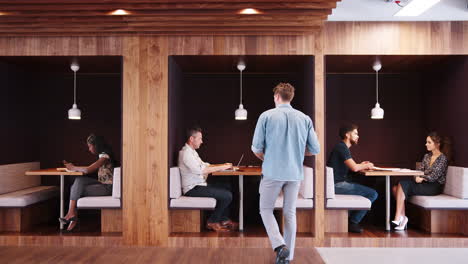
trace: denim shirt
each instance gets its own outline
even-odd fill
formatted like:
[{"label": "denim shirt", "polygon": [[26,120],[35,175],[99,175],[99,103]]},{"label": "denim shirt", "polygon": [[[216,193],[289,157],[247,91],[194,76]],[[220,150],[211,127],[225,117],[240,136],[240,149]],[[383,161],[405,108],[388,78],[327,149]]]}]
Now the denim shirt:
[{"label": "denim shirt", "polygon": [[319,154],[320,148],[317,136],[314,130],[312,120],[305,114],[295,109],[289,104],[282,104],[261,114],[257,122],[251,149],[255,153],[264,153],[264,160],[262,166],[263,177],[270,180],[287,181],[298,181],[303,180],[303,163],[306,150],[313,154]]}]

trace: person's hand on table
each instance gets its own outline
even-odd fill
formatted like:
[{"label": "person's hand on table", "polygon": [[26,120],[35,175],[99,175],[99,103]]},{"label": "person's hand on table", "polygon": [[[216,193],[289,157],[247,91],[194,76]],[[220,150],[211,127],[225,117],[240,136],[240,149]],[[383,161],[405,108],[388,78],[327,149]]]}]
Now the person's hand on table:
[{"label": "person's hand on table", "polygon": [[415,178],[415,182],[418,183],[422,183],[425,179],[423,177],[417,176]]},{"label": "person's hand on table", "polygon": [[225,163],[222,165],[223,169],[224,170],[231,169],[233,167],[232,163]]},{"label": "person's hand on table", "polygon": [[72,163],[70,163],[65,160],[63,160],[63,163],[68,170],[73,171],[74,171],[75,167]]},{"label": "person's hand on table", "polygon": [[365,169],[369,169],[370,170],[374,168],[374,164],[368,161],[361,162],[362,165],[365,165]]}]

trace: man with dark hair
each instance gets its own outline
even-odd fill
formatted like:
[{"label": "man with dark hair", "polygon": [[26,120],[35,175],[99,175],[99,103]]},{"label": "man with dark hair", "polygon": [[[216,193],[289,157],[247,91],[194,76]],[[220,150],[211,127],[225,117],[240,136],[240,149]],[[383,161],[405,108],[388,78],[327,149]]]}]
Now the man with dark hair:
[{"label": "man with dark hair", "polygon": [[[276,263],[288,263],[293,259],[296,234],[296,202],[298,195],[300,183],[303,179],[303,163],[305,155],[309,156],[318,154],[320,149],[319,143],[310,117],[292,107],[290,103],[294,96],[294,87],[287,83],[280,83],[273,89],[276,108],[268,110],[261,114],[257,122],[251,149],[258,158],[263,160],[262,169],[262,178],[259,189],[260,197],[260,213],[272,247],[277,254]],[[279,231],[278,224],[273,214],[275,202],[281,191],[283,194],[284,238]]]},{"label": "man with dark hair", "polygon": [[[368,199],[373,203],[377,198],[378,194],[375,190],[366,186],[352,182],[352,180],[348,171],[357,172],[368,169],[371,169],[375,166],[370,161],[365,161],[358,164],[353,160],[349,148],[352,146],[357,144],[359,139],[358,130],[358,126],[354,124],[347,124],[339,128],[339,135],[342,140],[334,147],[328,159],[327,166],[333,168],[334,176],[335,190],[335,194],[360,195]],[[362,229],[359,224],[367,211],[365,210],[355,210],[349,212],[349,217],[348,232],[361,233]]]},{"label": "man with dark hair", "polygon": [[178,166],[180,170],[182,187],[185,196],[200,197],[211,197],[216,199],[216,206],[214,211],[207,221],[207,229],[213,230],[219,232],[225,232],[231,230],[237,229],[239,225],[228,218],[229,210],[229,206],[232,200],[232,196],[231,192],[225,189],[206,184],[207,174],[232,168],[232,164],[228,163],[217,165],[212,165],[202,161],[197,152],[203,142],[202,137],[202,130],[198,127],[193,127],[187,130],[187,140],[185,145],[179,153]]}]

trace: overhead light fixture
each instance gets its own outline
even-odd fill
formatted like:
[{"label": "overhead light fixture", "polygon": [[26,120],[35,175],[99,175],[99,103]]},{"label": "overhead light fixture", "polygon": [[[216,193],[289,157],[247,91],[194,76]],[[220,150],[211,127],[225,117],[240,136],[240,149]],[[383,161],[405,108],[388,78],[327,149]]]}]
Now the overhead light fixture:
[{"label": "overhead light fixture", "polygon": [[425,12],[426,11],[439,2],[441,1],[439,0],[413,0],[401,8],[394,16],[418,16]]},{"label": "overhead light fixture", "polygon": [[131,14],[127,11],[123,9],[117,9],[115,10],[111,12],[110,11],[110,15],[127,15]]},{"label": "overhead light fixture", "polygon": [[78,64],[74,63],[72,63],[70,68],[74,73],[74,102],[71,109],[68,110],[68,118],[74,120],[80,120],[81,118],[81,113],[80,109],[78,109],[76,102],[76,73],[79,69],[80,68]]},{"label": "overhead light fixture", "polygon": [[375,106],[371,111],[371,119],[383,119],[384,115],[384,110],[380,107],[379,100],[378,91],[379,93],[378,82],[378,72],[381,70],[382,66],[379,60],[378,59],[374,62],[373,67],[373,68],[376,73],[376,102]]},{"label": "overhead light fixture", "polygon": [[261,12],[256,9],[252,8],[247,8],[240,10],[239,13],[240,14],[252,15],[253,14],[260,14]]},{"label": "overhead light fixture", "polygon": [[240,72],[240,102],[239,107],[235,112],[235,120],[246,120],[247,118],[247,111],[248,110],[244,109],[242,102],[242,73],[244,69],[245,71],[246,66],[244,62],[242,61],[241,61],[237,64],[237,68]]}]

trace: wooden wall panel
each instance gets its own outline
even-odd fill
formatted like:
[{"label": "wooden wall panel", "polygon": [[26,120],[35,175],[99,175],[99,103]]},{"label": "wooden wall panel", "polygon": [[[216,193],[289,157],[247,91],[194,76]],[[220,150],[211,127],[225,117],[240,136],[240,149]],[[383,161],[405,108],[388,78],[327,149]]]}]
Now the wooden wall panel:
[{"label": "wooden wall panel", "polygon": [[101,232],[122,232],[122,210],[120,209],[101,209]]},{"label": "wooden wall panel", "polygon": [[406,54],[410,55],[423,54],[468,54],[468,21],[448,21],[446,22],[326,22],[324,27],[325,35],[325,54]]},{"label": "wooden wall panel", "polygon": [[124,243],[131,245],[166,245],[168,236],[168,212],[167,208],[168,190],[168,169],[167,165],[168,123],[168,71],[168,41],[167,37],[129,37],[124,40],[123,52],[124,56],[123,123],[123,168],[124,172],[123,183],[123,231]]}]

